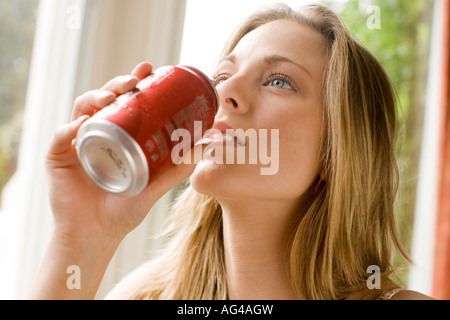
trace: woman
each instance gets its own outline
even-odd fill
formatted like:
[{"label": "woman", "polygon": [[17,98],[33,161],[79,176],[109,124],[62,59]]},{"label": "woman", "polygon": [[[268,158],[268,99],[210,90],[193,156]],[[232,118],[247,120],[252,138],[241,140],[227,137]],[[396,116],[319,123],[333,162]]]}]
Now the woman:
[{"label": "woman", "polygon": [[[130,76],[114,78],[100,90],[88,92],[74,102],[73,122],[56,130],[47,158],[51,202],[55,221],[55,229],[45,257],[32,288],[29,298],[93,298],[107,266],[122,239],[142,221],[154,203],[169,190],[190,176],[190,184],[174,205],[168,232],[170,240],[161,257],[142,266],[121,282],[110,294],[108,298],[155,299],[375,299],[387,296],[397,299],[423,299],[427,297],[416,292],[401,290],[389,278],[394,270],[391,261],[393,249],[404,254],[395,231],[393,209],[398,180],[394,151],[396,128],[395,99],[392,87],[382,68],[369,52],[355,42],[337,16],[325,7],[314,5],[295,12],[283,4],[253,14],[237,29],[226,46],[217,67],[214,80],[221,100],[214,128],[279,130],[279,169],[275,175],[260,175],[263,163],[241,165],[219,164],[206,156],[197,164],[175,166],[149,186],[141,195],[132,199],[123,199],[99,189],[84,173],[76,156],[73,140],[81,123],[95,111],[109,104],[118,96],[134,88],[138,81],[153,72],[150,63],[139,64]],[[68,265],[78,265],[81,271],[81,290],[69,290],[66,285]],[[368,288],[369,266],[379,267],[382,282],[379,288]],[[211,147],[210,141],[195,146],[204,150]],[[243,147],[234,143],[226,148]],[[216,137],[220,145],[224,138]]]}]

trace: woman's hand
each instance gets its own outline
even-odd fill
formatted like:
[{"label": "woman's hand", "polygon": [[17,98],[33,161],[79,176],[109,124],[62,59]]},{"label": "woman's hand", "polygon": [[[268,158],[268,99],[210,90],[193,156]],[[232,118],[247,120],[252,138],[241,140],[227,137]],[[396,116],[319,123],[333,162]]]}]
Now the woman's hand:
[{"label": "woman's hand", "polygon": [[133,198],[125,198],[106,191],[97,186],[86,174],[78,159],[74,145],[74,139],[82,122],[99,110],[110,104],[120,95],[134,89],[139,81],[152,73],[152,66],[147,63],[142,63],[136,67],[129,76],[120,76],[113,79],[99,90],[89,91],[76,99],[73,111],[72,122],[59,128],[55,133],[47,157],[47,170],[50,187],[50,198],[55,221],[56,232],[64,236],[77,237],[88,239],[99,236],[103,237],[122,238],[143,220],[155,202],[168,191],[184,180],[192,173],[194,166],[180,165],[162,175],[156,180],[139,195]]},{"label": "woman's hand", "polygon": [[122,238],[130,231],[140,223],[155,202],[149,187],[138,197],[131,199],[123,198],[99,188],[86,174],[76,154],[74,139],[82,122],[99,110],[110,104],[119,96],[135,88],[139,80],[151,74],[152,68],[151,64],[143,63],[136,67],[130,76],[120,76],[113,79],[100,89],[87,92],[75,100],[72,116],[72,122],[59,128],[55,132],[47,155],[46,164],[49,181],[49,194],[55,222],[55,232],[65,237],[74,237],[91,240],[97,236],[103,237]]},{"label": "woman's hand", "polygon": [[[131,231],[140,224],[157,200],[167,192],[190,176],[196,166],[186,164],[174,166],[156,179],[138,197],[126,198],[106,191],[97,186],[85,172],[78,158],[75,148],[75,139],[79,128],[83,122],[97,111],[107,106],[119,96],[135,88],[139,81],[152,73],[152,65],[143,62],[135,68],[129,76],[116,77],[99,90],[89,91],[75,100],[71,123],[62,126],[56,130],[48,151],[46,166],[49,183],[49,195],[54,218],[54,231],[44,259],[30,293],[29,298],[36,299],[93,298],[111,258],[123,238]],[[66,285],[67,269],[69,265],[77,265],[81,271],[81,290],[69,290]]]}]

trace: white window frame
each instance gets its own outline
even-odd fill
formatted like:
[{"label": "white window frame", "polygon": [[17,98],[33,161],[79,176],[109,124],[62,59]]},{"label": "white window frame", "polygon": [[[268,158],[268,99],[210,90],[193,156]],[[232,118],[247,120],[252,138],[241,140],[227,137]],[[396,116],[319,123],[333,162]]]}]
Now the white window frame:
[{"label": "white window frame", "polygon": [[444,27],[445,4],[443,0],[434,2],[433,22],[432,26],[427,87],[424,117],[424,127],[423,131],[416,198],[411,254],[412,264],[410,268],[408,288],[428,295],[432,295],[435,251],[436,223],[439,176],[439,152],[440,130],[441,115],[443,81],[444,81],[442,72],[444,64],[443,56],[444,50]]}]

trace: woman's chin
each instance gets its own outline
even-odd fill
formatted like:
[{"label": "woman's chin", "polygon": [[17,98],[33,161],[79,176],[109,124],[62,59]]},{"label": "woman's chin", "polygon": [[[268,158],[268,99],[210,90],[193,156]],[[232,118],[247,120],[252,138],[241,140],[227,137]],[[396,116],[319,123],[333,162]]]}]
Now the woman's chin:
[{"label": "woman's chin", "polygon": [[213,196],[216,194],[217,189],[223,187],[224,180],[226,177],[224,165],[216,164],[209,160],[202,160],[197,164],[195,169],[190,178],[190,183],[195,190],[200,193]]},{"label": "woman's chin", "polygon": [[215,197],[237,198],[247,193],[245,191],[246,177],[246,172],[242,165],[232,165],[218,164],[210,160],[202,160],[197,164],[193,173],[190,177],[190,183],[197,192]]}]

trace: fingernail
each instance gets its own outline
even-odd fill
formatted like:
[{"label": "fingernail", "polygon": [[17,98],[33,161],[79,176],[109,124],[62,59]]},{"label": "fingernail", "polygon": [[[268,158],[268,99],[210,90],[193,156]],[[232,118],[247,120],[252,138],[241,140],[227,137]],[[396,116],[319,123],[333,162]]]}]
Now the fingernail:
[{"label": "fingernail", "polygon": [[89,115],[84,115],[80,117],[72,122],[73,127],[74,126],[78,126],[79,125],[87,119],[89,118]]},{"label": "fingernail", "polygon": [[114,93],[110,91],[103,90],[98,93],[98,98],[101,99],[111,98],[115,97],[115,94]]},{"label": "fingernail", "polygon": [[140,80],[136,77],[131,75],[125,75],[124,77],[123,75],[121,80],[126,83],[131,81],[132,80]]}]

